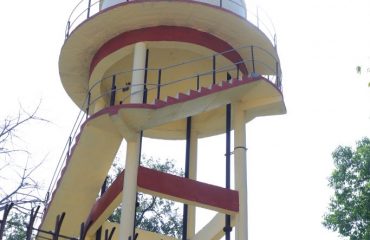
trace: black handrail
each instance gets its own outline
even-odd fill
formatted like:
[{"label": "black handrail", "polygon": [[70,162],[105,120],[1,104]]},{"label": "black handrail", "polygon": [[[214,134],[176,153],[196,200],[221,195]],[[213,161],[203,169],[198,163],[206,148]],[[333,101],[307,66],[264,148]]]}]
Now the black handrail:
[{"label": "black handrail", "polygon": [[[239,3],[234,0],[220,0],[219,4],[201,3],[219,7],[225,9],[226,9],[244,18],[254,25],[268,37],[275,47],[277,44],[276,31],[273,23],[269,16],[263,11],[264,15],[261,17],[259,13],[262,8],[257,8],[257,14],[249,8],[246,8],[245,5]],[[68,18],[65,33],[65,39],[67,39],[72,31],[78,27],[81,23],[97,14],[101,11],[101,0],[96,0],[93,2],[90,0],[81,0],[73,9],[70,14]],[[226,6],[228,5],[223,3],[229,3],[233,5],[242,10],[243,13],[239,13],[236,9],[231,9]],[[133,2],[136,0],[122,0],[122,2]]]}]

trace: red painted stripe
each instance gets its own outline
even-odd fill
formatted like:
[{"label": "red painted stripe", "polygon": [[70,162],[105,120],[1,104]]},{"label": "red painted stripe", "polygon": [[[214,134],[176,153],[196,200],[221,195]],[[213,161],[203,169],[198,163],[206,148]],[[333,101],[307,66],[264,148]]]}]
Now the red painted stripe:
[{"label": "red painted stripe", "polygon": [[239,211],[238,191],[227,189],[213,185],[204,183],[189,179],[173,175],[150,169],[142,167],[139,168],[138,186],[144,189],[186,200],[219,208],[235,212]]},{"label": "red painted stripe", "polygon": [[[139,167],[138,176],[138,187],[151,191],[202,204],[224,209],[235,212],[239,211],[238,191],[227,189],[189,179],[161,172],[143,167]],[[101,198],[96,201],[86,221],[88,223],[92,223],[97,220],[106,209],[122,191],[124,182],[124,170],[101,197]]]},{"label": "red painted stripe", "polygon": [[[232,46],[223,40],[211,34],[187,27],[167,26],[156,26],[158,27],[153,27],[138,29],[122,33],[107,42],[97,51],[92,60],[90,66],[90,75],[98,63],[103,59],[112,53],[124,47],[138,42],[149,41],[172,41],[190,43],[202,46],[212,50],[218,53],[221,53],[233,49]],[[222,55],[233,63],[242,62],[242,57],[235,51],[231,51]],[[240,64],[240,69],[246,76],[248,72],[245,64]]]}]

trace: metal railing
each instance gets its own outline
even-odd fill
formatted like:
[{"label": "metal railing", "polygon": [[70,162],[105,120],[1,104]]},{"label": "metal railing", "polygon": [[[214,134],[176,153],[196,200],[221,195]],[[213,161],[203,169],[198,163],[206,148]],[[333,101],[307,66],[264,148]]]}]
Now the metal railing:
[{"label": "metal railing", "polygon": [[[50,196],[56,188],[58,181],[62,175],[62,171],[72,153],[72,146],[76,144],[76,138],[83,123],[89,117],[90,109],[99,100],[104,99],[105,107],[125,103],[129,103],[129,99],[135,95],[140,94],[145,96],[144,103],[149,99],[153,101],[164,99],[163,92],[167,93],[165,97],[175,93],[167,90],[168,87],[176,85],[177,93],[185,93],[191,90],[198,90],[202,87],[220,83],[223,81],[231,79],[240,79],[243,75],[247,74],[247,67],[250,70],[248,74],[253,77],[262,76],[275,85],[278,89],[282,90],[282,80],[281,67],[279,61],[269,52],[257,46],[244,46],[239,48],[203,57],[192,59],[188,61],[159,68],[151,68],[137,69],[117,72],[98,81],[92,84],[87,92],[83,105],[75,121],[67,141],[64,147],[55,170],[45,198],[47,204],[50,200]],[[201,72],[191,72],[185,76],[180,76],[176,78],[172,79],[171,72],[180,72],[181,68],[188,69],[195,65],[198,65],[205,62],[211,67]],[[145,71],[145,76],[149,79],[144,79],[144,84],[132,84],[121,79],[128,79],[136,71]],[[249,56],[234,62],[224,60],[232,53],[240,53],[240,56]],[[139,87],[139,90],[135,91],[129,90],[135,87]],[[101,86],[107,86],[105,89]],[[179,86],[183,84],[181,89]],[[126,75],[127,77],[121,78]],[[186,89],[182,87],[186,86]]]},{"label": "metal railing", "polygon": [[[250,22],[266,35],[276,48],[277,42],[277,38],[275,28],[271,20],[267,14],[260,8],[256,8],[256,12],[249,8],[247,8],[242,4],[234,0],[193,0],[195,1],[210,5],[219,7],[230,11],[244,18]],[[65,33],[65,39],[68,39],[70,33],[86,20],[93,16],[97,14],[101,11],[101,6],[102,0],[81,0],[73,9],[69,16],[66,26]],[[122,0],[122,2],[131,2],[136,0]]]}]

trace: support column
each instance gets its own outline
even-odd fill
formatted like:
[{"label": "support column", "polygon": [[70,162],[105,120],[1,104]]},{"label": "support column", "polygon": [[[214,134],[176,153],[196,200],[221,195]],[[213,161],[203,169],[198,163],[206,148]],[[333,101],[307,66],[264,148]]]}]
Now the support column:
[{"label": "support column", "polygon": [[[137,190],[137,181],[139,162],[141,149],[141,134],[137,133],[133,139],[127,140],[126,157],[125,171],[123,191],[122,192],[123,196],[120,223],[120,229],[119,240],[126,240],[131,236],[132,240],[134,237],[135,217]],[[143,103],[145,70],[146,56],[146,46],[144,42],[135,43],[134,49],[133,64],[133,69],[131,85],[131,103]]]},{"label": "support column", "polygon": [[146,46],[144,42],[140,42],[135,44],[134,49],[133,65],[133,69],[131,87],[131,103],[143,103],[144,87],[145,68],[146,58]]},{"label": "support column", "polygon": [[[190,153],[189,174],[189,178],[193,180],[197,180],[197,155],[198,137],[197,132],[193,131],[191,131],[190,144]],[[195,231],[196,221],[195,222],[196,216],[196,207],[192,205],[188,205],[188,221],[187,232],[187,236],[189,239],[193,237],[195,235]]]},{"label": "support column", "polygon": [[127,240],[130,235],[133,240],[133,232],[135,221],[136,196],[137,190],[137,182],[138,170],[140,154],[140,134],[137,134],[135,138],[127,141],[126,155],[125,174],[124,178],[123,195],[121,215],[120,222],[120,229],[119,240]]},{"label": "support column", "polygon": [[248,222],[247,181],[247,176],[246,139],[245,117],[245,113],[243,109],[237,104],[233,105],[234,111],[234,165],[235,187],[239,194],[239,213],[236,219],[236,240],[248,240]]}]

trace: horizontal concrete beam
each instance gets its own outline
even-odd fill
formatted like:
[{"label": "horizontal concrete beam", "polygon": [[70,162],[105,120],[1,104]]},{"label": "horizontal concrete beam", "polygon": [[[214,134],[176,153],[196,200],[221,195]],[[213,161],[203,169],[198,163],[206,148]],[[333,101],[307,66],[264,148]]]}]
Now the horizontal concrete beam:
[{"label": "horizontal concrete beam", "polygon": [[[228,214],[234,215],[239,211],[238,192],[233,190],[228,189],[169,174],[150,169],[143,167],[139,167],[138,178],[138,190],[142,192],[188,204],[190,204]],[[86,221],[92,223],[87,234],[89,236],[93,235],[100,225],[104,223],[104,222],[111,213],[120,203],[124,180],[124,170],[101,197],[101,198],[97,200],[90,213]]]}]

